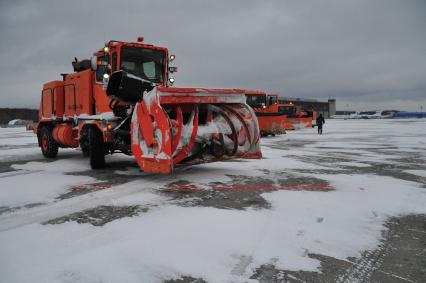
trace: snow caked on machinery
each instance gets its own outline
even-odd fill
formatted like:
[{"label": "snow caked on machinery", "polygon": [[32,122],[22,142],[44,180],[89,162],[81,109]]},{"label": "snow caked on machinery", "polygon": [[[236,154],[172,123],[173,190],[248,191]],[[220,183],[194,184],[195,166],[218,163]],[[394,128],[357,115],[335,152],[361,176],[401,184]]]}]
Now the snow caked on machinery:
[{"label": "snow caked on machinery", "polygon": [[294,105],[292,102],[282,102],[284,103],[279,102],[278,105],[279,112],[285,114],[288,122],[289,128],[287,129],[292,130],[306,128],[313,128],[313,123],[316,119],[316,111],[312,110],[303,110],[302,107]]},{"label": "snow caked on machinery", "polygon": [[234,89],[181,88],[173,87],[174,79],[171,74],[177,71],[177,67],[169,66],[176,56],[167,54],[169,49],[143,43],[143,38],[138,38],[137,42],[110,41],[89,60],[73,61],[74,73],[62,74],[63,79],[49,82],[43,85],[39,114],[39,120],[34,129],[44,156],[50,158],[57,156],[59,147],[80,148],[84,155],[90,157],[90,164],[93,169],[102,168],[105,164],[105,155],[120,152],[134,156],[141,169],[146,172],[163,173],[171,173],[176,166],[209,162],[231,158],[262,158],[259,143],[260,135],[256,115],[246,103],[244,90]]}]

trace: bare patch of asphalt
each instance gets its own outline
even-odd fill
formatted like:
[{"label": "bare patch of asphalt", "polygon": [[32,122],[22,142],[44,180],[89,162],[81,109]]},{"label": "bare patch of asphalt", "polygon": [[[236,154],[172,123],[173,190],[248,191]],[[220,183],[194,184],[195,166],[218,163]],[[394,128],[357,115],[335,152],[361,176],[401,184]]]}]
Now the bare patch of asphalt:
[{"label": "bare patch of asphalt", "polygon": [[144,207],[136,205],[131,206],[99,206],[94,208],[88,209],[57,218],[46,221],[41,224],[61,224],[67,222],[74,221],[81,224],[84,223],[89,223],[95,226],[102,226],[112,221],[126,217],[131,217],[148,211],[150,207]]},{"label": "bare patch of asphalt", "polygon": [[[249,278],[262,283],[326,283],[333,282],[346,283],[359,282],[398,283],[418,283],[425,282],[426,276],[426,215],[409,215],[402,217],[395,217],[388,220],[382,233],[382,241],[377,249],[363,252],[360,258],[337,259],[332,257],[306,252],[307,257],[319,260],[321,265],[318,272],[281,270],[272,263],[259,266]],[[194,278],[190,276],[183,276],[179,279],[165,280],[164,283],[175,283],[208,282],[200,278]],[[250,256],[242,258],[241,263],[234,268],[235,274],[242,274],[251,262]]]},{"label": "bare patch of asphalt", "polygon": [[[36,162],[47,163],[56,161],[60,159],[66,159],[78,156],[78,153],[74,152],[66,152],[60,153],[59,157],[53,158],[45,158],[43,157],[41,151],[39,154],[23,156],[9,157],[8,158],[4,160],[0,160],[0,173],[13,172],[18,172],[23,170],[11,168],[12,165],[23,164],[25,164],[29,162]],[[20,146],[17,148],[25,148],[25,146]],[[28,174],[32,173],[32,171],[28,171]]]},{"label": "bare patch of asphalt", "polygon": [[[306,249],[306,257],[320,260],[320,267],[318,272],[304,271],[294,271],[278,269],[273,263],[265,264],[258,267],[249,278],[260,283],[327,283],[331,282],[346,283],[358,282],[397,283],[418,283],[425,282],[426,276],[426,215],[409,215],[401,217],[394,217],[388,220],[383,231],[381,244],[374,250],[364,251],[359,258],[336,259],[332,257],[311,253]],[[207,283],[206,279],[183,276],[177,279],[165,280],[164,283]],[[252,260],[250,256],[243,256],[240,263],[233,269],[233,274],[242,275]]]},{"label": "bare patch of asphalt", "polygon": [[20,206],[10,207],[4,206],[0,206],[0,215],[6,213],[10,213],[20,209],[37,207],[38,206],[44,205],[44,203],[32,203],[28,204]]},{"label": "bare patch of asphalt", "polygon": [[0,145],[0,150],[4,150],[15,149],[31,147],[36,147],[39,145],[36,143],[28,143],[30,144],[20,145]]},{"label": "bare patch of asphalt", "polygon": [[[20,171],[21,170],[17,170],[11,167],[13,165],[19,164],[23,164],[27,163],[31,161],[44,162],[48,162],[50,161],[44,158],[26,158],[24,159],[19,159],[3,161],[0,161],[0,173],[12,172],[16,171]],[[31,173],[30,171],[27,173]]]},{"label": "bare patch of asphalt", "polygon": [[262,283],[267,283],[328,282],[338,282],[342,283],[359,282],[381,282],[385,283],[398,282],[404,283],[411,282],[425,282],[426,276],[426,215],[409,215],[409,216],[390,218],[385,225],[386,229],[382,232],[382,241],[377,249],[363,252],[361,257],[357,258],[349,258],[342,260],[322,255],[314,254],[307,252],[306,256],[319,260],[321,264],[320,272],[296,271],[282,270],[278,269],[272,264],[261,265],[250,278],[255,279]]},{"label": "bare patch of asphalt", "polygon": [[[12,165],[19,164],[23,164],[27,163],[31,161],[44,162],[49,162],[49,160],[42,158],[38,159],[30,158],[26,157],[25,159],[21,159],[23,158],[12,160],[8,159],[7,161],[0,161],[0,174],[2,174],[0,178],[5,178],[18,175],[26,174],[30,174],[33,172],[31,171],[17,170],[11,167]],[[45,204],[43,203],[30,203],[25,205],[10,207],[4,206],[0,206],[0,215],[13,212],[22,209],[31,208]],[[18,147],[22,149],[22,146]]]},{"label": "bare patch of asphalt", "polygon": [[206,283],[208,282],[200,278],[196,278],[189,276],[183,276],[177,279],[173,279],[165,280],[164,283]]},{"label": "bare patch of asphalt", "polygon": [[[186,180],[175,180],[166,185],[163,189],[153,191],[167,197],[169,202],[184,207],[198,206],[211,207],[222,209],[231,209],[242,210],[247,208],[262,209],[269,209],[270,205],[262,196],[262,194],[269,191],[261,190],[223,190],[201,189],[191,190],[176,188],[182,186],[186,186],[194,184]],[[96,226],[101,226],[118,219],[126,217],[132,217],[146,212],[151,208],[144,206],[134,205],[132,206],[100,206],[67,215],[47,221],[41,224],[60,224],[71,221],[79,223],[89,223]],[[120,170],[131,167],[137,168],[136,164],[127,161],[111,163],[107,168],[100,170],[90,170],[83,172],[68,173],[71,175],[83,175],[92,177],[101,181],[94,183],[96,186],[86,188],[83,186],[72,188],[66,193],[58,196],[59,201],[69,198],[97,191],[102,189],[102,185],[108,185],[110,186],[123,184],[132,180],[141,179],[141,175],[123,175],[114,173],[114,170]],[[232,185],[236,184],[241,185],[272,185],[276,184],[289,186],[308,185],[316,185],[320,186],[329,185],[326,181],[315,178],[300,177],[291,175],[285,176],[283,171],[274,173],[263,171],[269,175],[281,176],[276,178],[267,177],[251,177],[240,175],[226,175],[233,180],[227,183],[215,182],[210,182],[208,186],[221,185]]]},{"label": "bare patch of asphalt", "polygon": [[[285,172],[272,172],[268,170],[262,170],[266,177],[255,176],[235,175],[225,174],[232,180],[229,182],[211,182],[206,185],[207,188],[191,189],[191,186],[195,186],[198,184],[185,180],[179,180],[171,182],[158,192],[169,198],[178,205],[188,207],[195,206],[212,207],[220,209],[232,209],[241,210],[249,208],[260,209],[271,209],[270,203],[265,200],[262,195],[269,192],[278,190],[276,189],[265,190],[263,189],[244,189],[244,185],[251,186],[255,185],[264,186],[269,186],[273,185],[293,187],[294,186],[329,186],[328,182],[318,178],[292,175]],[[210,189],[218,185],[231,187],[231,189],[220,190]],[[242,189],[232,189],[236,185]],[[323,192],[328,190],[321,190]]]},{"label": "bare patch of asphalt", "polygon": [[403,171],[408,170],[426,170],[426,160],[421,157],[413,158],[415,157],[397,157],[387,160],[390,162],[384,162],[364,161],[360,162],[370,166],[363,167],[339,164],[339,162],[354,162],[349,158],[343,158],[334,156],[333,153],[328,153],[328,156],[287,156],[303,162],[323,166],[330,167],[330,170],[326,170],[322,169],[318,170],[314,169],[294,169],[293,172],[310,173],[334,174],[338,173],[349,174],[372,175],[386,176],[408,181],[416,182],[422,184],[426,188],[426,178],[424,177],[409,173]]},{"label": "bare patch of asphalt", "polygon": [[84,171],[67,173],[67,175],[84,176],[92,177],[97,180],[95,183],[84,184],[88,186],[86,187],[83,185],[75,187],[71,187],[69,191],[63,194],[58,196],[57,199],[62,200],[82,195],[104,189],[103,186],[115,186],[123,184],[143,177],[139,175],[127,175],[119,174],[115,173],[115,170],[135,169],[139,171],[139,168],[135,162],[129,161],[121,161],[119,162],[115,162],[107,163],[106,167],[102,169],[92,170],[88,170]]}]

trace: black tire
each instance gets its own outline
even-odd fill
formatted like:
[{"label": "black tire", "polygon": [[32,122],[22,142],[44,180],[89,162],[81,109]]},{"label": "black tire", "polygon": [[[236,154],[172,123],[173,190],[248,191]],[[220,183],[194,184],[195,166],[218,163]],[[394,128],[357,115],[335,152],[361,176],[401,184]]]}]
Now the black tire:
[{"label": "black tire", "polygon": [[89,155],[89,148],[87,147],[83,147],[81,148],[83,156],[85,157],[89,157],[90,153]]},{"label": "black tire", "polygon": [[102,133],[96,128],[92,127],[90,128],[89,129],[89,150],[90,164],[92,169],[99,169],[105,167],[105,145],[104,145]]},{"label": "black tire", "polygon": [[80,134],[81,135],[80,140],[79,142],[82,153],[84,157],[89,157],[89,150],[88,133],[88,128],[86,127],[85,129],[84,127]]},{"label": "black tire", "polygon": [[47,158],[54,158],[57,156],[58,152],[59,145],[58,144],[53,138],[51,129],[47,127],[43,127],[40,132],[40,145],[43,156]]}]

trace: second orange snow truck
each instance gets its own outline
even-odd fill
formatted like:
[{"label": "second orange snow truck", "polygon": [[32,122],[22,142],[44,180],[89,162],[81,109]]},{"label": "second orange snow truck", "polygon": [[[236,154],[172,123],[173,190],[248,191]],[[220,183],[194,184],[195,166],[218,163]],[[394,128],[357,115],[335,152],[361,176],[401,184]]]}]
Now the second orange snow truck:
[{"label": "second orange snow truck", "polygon": [[260,132],[262,136],[274,135],[280,134],[284,134],[287,129],[292,129],[294,128],[290,125],[286,114],[279,111],[278,99],[278,95],[266,95],[266,93],[262,91],[246,91],[246,100],[247,104],[253,108],[256,114],[259,124]]},{"label": "second orange snow truck", "polygon": [[264,136],[282,134],[287,130],[292,130],[304,128],[312,128],[312,121],[316,119],[316,111],[311,111],[302,110],[300,106],[297,106],[290,102],[282,103],[284,102],[279,101],[277,94],[271,94],[267,95],[264,91],[250,91],[246,90],[246,101],[254,110],[257,116],[261,135]]},{"label": "second orange snow truck", "polygon": [[102,168],[105,164],[105,155],[118,151],[129,155],[133,154],[140,168],[146,172],[171,173],[176,166],[208,162],[230,158],[261,158],[259,129],[256,115],[246,103],[244,90],[231,89],[179,88],[171,86],[175,80],[170,75],[178,69],[169,65],[175,55],[169,55],[167,48],[142,43],[144,38],[138,38],[138,42],[109,41],[103,48],[93,54],[92,60],[73,61],[74,73],[62,74],[63,80],[50,81],[42,86],[39,120],[34,129],[44,157],[56,157],[59,147],[80,148],[84,155],[89,156],[92,169]]}]

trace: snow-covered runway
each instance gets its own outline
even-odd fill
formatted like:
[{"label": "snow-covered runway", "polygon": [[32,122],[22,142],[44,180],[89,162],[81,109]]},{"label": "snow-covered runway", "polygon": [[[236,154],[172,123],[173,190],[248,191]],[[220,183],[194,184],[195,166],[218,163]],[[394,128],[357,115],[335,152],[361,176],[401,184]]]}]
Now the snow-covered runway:
[{"label": "snow-covered runway", "polygon": [[[77,150],[60,150],[56,160],[43,160],[34,135],[22,129],[0,129],[0,282],[287,282],[311,281],[340,282],[373,281],[382,282],[423,282],[426,275],[424,269],[426,226],[415,226],[426,220],[426,120],[326,120],[323,136],[316,135],[316,129],[304,129],[261,140],[264,159],[227,161],[181,168],[172,175],[157,175],[140,173],[133,158],[118,154],[107,157],[108,168],[97,171],[90,170],[88,160]],[[404,262],[396,240],[391,236],[401,230],[400,239],[413,250],[411,258]],[[303,189],[277,190],[263,190],[261,187],[299,187]],[[330,190],[304,190],[303,187],[335,187]],[[402,225],[407,225],[413,234],[403,234]],[[214,190],[215,186],[229,187],[229,190]],[[411,268],[395,268],[408,263]],[[394,219],[406,219],[396,224]],[[245,186],[259,188],[246,190]]]}]

